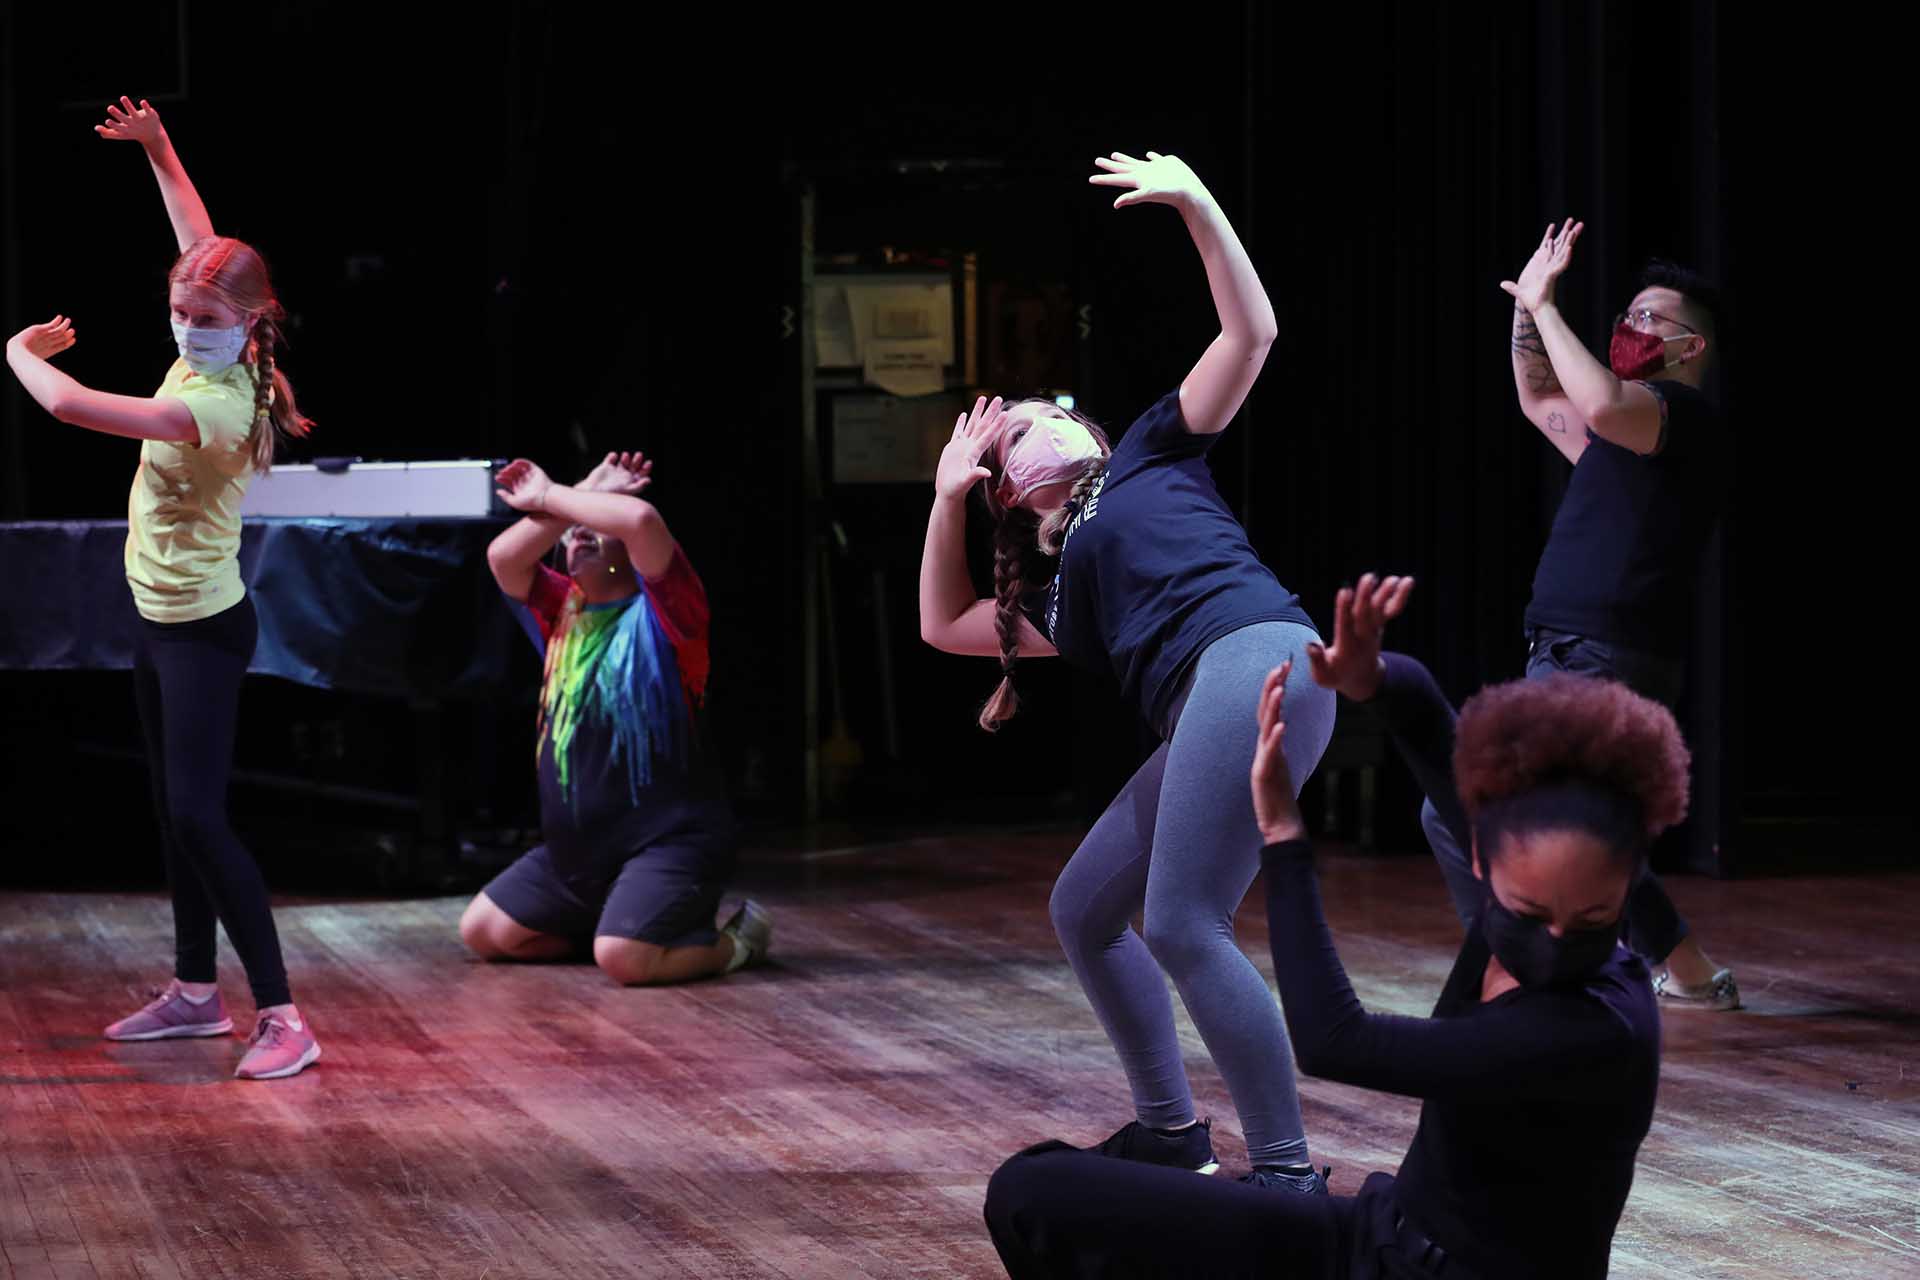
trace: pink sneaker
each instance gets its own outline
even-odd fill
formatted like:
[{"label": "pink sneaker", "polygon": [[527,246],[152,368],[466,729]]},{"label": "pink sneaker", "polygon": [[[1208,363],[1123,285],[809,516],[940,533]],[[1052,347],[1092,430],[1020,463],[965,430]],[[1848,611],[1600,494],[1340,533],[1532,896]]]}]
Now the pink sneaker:
[{"label": "pink sneaker", "polygon": [[103,1033],[107,1039],[119,1041],[145,1041],[165,1038],[214,1036],[232,1032],[233,1026],[218,992],[204,1002],[196,1003],[187,999],[176,980],[171,980],[165,988],[152,992],[154,998],[142,1009],[108,1026]]},{"label": "pink sneaker", "polygon": [[289,1013],[277,1012],[260,1012],[247,1052],[234,1072],[237,1078],[262,1080],[288,1077],[299,1073],[322,1055],[308,1023],[295,1011]]}]

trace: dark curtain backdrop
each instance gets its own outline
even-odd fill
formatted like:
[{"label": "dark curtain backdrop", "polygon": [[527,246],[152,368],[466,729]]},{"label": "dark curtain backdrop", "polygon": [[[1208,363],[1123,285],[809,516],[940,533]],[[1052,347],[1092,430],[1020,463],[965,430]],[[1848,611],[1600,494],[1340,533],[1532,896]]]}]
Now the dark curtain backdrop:
[{"label": "dark curtain backdrop", "polygon": [[[10,10],[6,102],[7,325],[74,314],[83,338],[62,364],[91,385],[143,393],[171,356],[161,304],[172,245],[141,155],[92,136],[99,105],[121,89],[159,104],[218,225],[265,248],[296,318],[286,363],[320,427],[312,451],[385,458],[534,455],[564,477],[607,448],[641,446],[659,458],[658,500],[707,579],[715,604],[716,704],[736,782],[764,814],[797,811],[802,559],[826,516],[874,523],[875,557],[909,568],[888,587],[903,652],[913,647],[910,578],[925,495],[842,495],[831,510],[808,507],[800,487],[798,350],[782,311],[799,301],[799,193],[816,191],[821,248],[971,248],[1007,278],[1062,282],[1092,319],[1074,370],[1083,406],[1118,429],[1177,382],[1214,332],[1204,275],[1174,216],[1159,208],[1115,212],[1083,183],[1092,156],[1116,148],[1180,153],[1214,188],[1256,256],[1283,333],[1244,417],[1215,453],[1217,474],[1265,558],[1322,618],[1337,586],[1370,567],[1417,574],[1422,586],[1395,642],[1429,660],[1453,695],[1521,671],[1520,616],[1566,469],[1514,408],[1501,278],[1517,273],[1546,223],[1572,213],[1590,225],[1560,295],[1578,330],[1597,347],[1649,254],[1691,260],[1727,286],[1717,389],[1734,429],[1735,506],[1701,583],[1701,684],[1686,711],[1709,742],[1700,808],[1711,823],[1895,813],[1910,694],[1842,679],[1874,664],[1835,658],[1832,620],[1868,599],[1905,611],[1881,577],[1910,536],[1899,518],[1909,434],[1819,362],[1872,327],[1840,294],[1856,281],[1855,240],[1882,222],[1838,145],[1879,118],[1844,97],[1855,32],[1782,32],[1754,5],[1585,3],[1488,6],[1200,4],[1142,22],[1037,7],[802,15],[681,12],[673,23],[529,4],[414,18],[385,7],[310,2],[262,7],[197,2],[104,30],[76,10]],[[960,777],[979,816],[1057,786],[1062,742],[1077,743],[1080,804],[1096,801],[1141,747],[1130,720],[1089,683],[1035,671],[1031,715],[994,742],[970,728],[992,667],[908,652],[902,702],[922,775]],[[9,386],[4,449],[8,517],[110,515],[123,510],[131,447],[54,424]]]}]

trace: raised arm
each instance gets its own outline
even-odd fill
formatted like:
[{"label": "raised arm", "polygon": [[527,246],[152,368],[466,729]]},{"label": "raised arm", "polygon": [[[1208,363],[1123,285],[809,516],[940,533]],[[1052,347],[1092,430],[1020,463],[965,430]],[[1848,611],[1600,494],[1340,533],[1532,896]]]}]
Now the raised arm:
[{"label": "raised arm", "polygon": [[525,459],[516,459],[495,476],[499,494],[508,505],[536,519],[533,523],[523,520],[499,536],[489,550],[489,562],[502,589],[512,596],[523,599],[535,564],[570,524],[581,524],[622,541],[637,573],[648,579],[660,579],[671,565],[677,544],[659,511],[649,502],[630,493],[602,491],[554,484],[538,466]]},{"label": "raised arm", "polygon": [[1617,1086],[1623,1070],[1647,1053],[1603,1007],[1570,994],[1542,992],[1524,1001],[1483,1009],[1478,1016],[1434,1019],[1367,1011],[1353,990],[1325,920],[1310,843],[1303,838],[1267,846],[1262,855],[1276,983],[1299,1069],[1307,1074],[1411,1097],[1490,1101],[1550,1098],[1581,1099]]},{"label": "raised arm", "polygon": [[1532,315],[1516,301],[1510,339],[1513,370],[1520,407],[1523,414],[1570,463],[1577,463],[1587,444],[1587,427],[1562,389]]},{"label": "raised arm", "polygon": [[184,252],[195,241],[216,234],[206,209],[171,144],[156,110],[144,99],[137,105],[123,95],[118,106],[107,106],[108,122],[94,127],[97,134],[109,140],[137,142],[144,148],[156,179],[180,251]]},{"label": "raised arm", "polygon": [[[524,603],[531,589],[536,565],[563,535],[568,523],[554,515],[530,514],[497,536],[488,548],[489,566],[504,594]],[[576,487],[586,490],[638,495],[651,485],[652,462],[637,451],[609,452]]]},{"label": "raised arm", "polygon": [[[980,396],[970,414],[962,414],[938,464],[935,480],[936,492],[928,524],[919,583],[920,628],[923,641],[944,652],[991,657],[1000,655],[994,599],[977,597],[967,570],[965,540],[967,492],[992,473],[980,464],[981,457],[1002,428],[1005,418],[1000,397],[989,400]],[[1020,623],[1019,653],[1023,656],[1054,656],[1055,648],[1023,618]]]},{"label": "raised arm", "polygon": [[525,603],[531,593],[537,566],[564,534],[568,523],[554,515],[536,513],[526,515],[495,537],[488,547],[488,565],[501,591],[511,599]]},{"label": "raised arm", "polygon": [[1421,788],[1464,849],[1472,843],[1452,774],[1455,713],[1425,667],[1410,656],[1382,652],[1384,626],[1404,609],[1415,581],[1409,577],[1379,577],[1369,572],[1352,588],[1341,588],[1335,600],[1333,643],[1328,647],[1316,642],[1307,646],[1314,682],[1374,708]]},{"label": "raised arm", "polygon": [[1174,156],[1148,151],[1144,161],[1117,152],[1094,163],[1107,172],[1090,176],[1091,184],[1123,188],[1114,208],[1146,203],[1168,204],[1179,210],[1204,264],[1222,330],[1181,384],[1181,414],[1189,430],[1199,435],[1221,432],[1237,413],[1258,376],[1278,330],[1272,305],[1244,248],[1219,205],[1188,165]]},{"label": "raised arm", "polygon": [[1285,665],[1269,674],[1257,707],[1257,743],[1251,778],[1256,817],[1266,846],[1263,856],[1275,976],[1298,1067],[1308,1074],[1414,1097],[1485,1100],[1585,1096],[1594,1084],[1616,1076],[1640,1049],[1604,1009],[1575,998],[1548,994],[1484,1011],[1474,1018],[1427,1019],[1369,1012],[1360,1002],[1345,971],[1325,919],[1309,843],[1283,757]]},{"label": "raised arm", "polygon": [[56,420],[98,432],[122,437],[198,444],[200,437],[194,414],[182,400],[169,396],[145,398],[121,395],[90,389],[49,363],[51,358],[75,344],[77,337],[68,318],[59,315],[46,324],[30,326],[7,341],[6,362],[28,394]]},{"label": "raised arm", "polygon": [[[1565,406],[1547,402],[1527,414],[1569,459],[1576,462],[1585,443],[1585,427],[1601,438],[1646,456],[1659,448],[1662,403],[1641,383],[1624,381],[1588,351],[1557,308],[1554,295],[1557,279],[1566,269],[1584,224],[1568,219],[1556,236],[1551,226],[1517,281],[1501,281],[1501,288],[1511,295],[1531,326],[1526,353],[1521,348],[1523,319],[1515,314],[1515,367],[1525,412],[1528,402],[1521,356],[1544,351],[1554,391],[1540,393],[1550,402],[1564,397]],[[1571,450],[1558,438],[1563,434],[1578,436],[1579,448]],[[1557,425],[1551,418],[1554,413],[1573,416]],[[1547,381],[1536,372],[1532,376],[1545,387]]]}]

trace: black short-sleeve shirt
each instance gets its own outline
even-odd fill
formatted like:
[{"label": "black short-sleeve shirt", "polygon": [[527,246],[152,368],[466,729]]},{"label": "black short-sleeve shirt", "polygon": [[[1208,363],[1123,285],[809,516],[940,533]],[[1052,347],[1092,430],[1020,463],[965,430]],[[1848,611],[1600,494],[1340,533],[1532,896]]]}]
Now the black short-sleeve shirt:
[{"label": "black short-sleeve shirt", "polygon": [[1592,435],[1573,472],[1536,571],[1526,623],[1676,658],[1686,652],[1694,575],[1707,540],[1724,504],[1728,467],[1719,412],[1709,398],[1685,383],[1662,381],[1643,384],[1661,400],[1664,420],[1660,448],[1646,456]]}]

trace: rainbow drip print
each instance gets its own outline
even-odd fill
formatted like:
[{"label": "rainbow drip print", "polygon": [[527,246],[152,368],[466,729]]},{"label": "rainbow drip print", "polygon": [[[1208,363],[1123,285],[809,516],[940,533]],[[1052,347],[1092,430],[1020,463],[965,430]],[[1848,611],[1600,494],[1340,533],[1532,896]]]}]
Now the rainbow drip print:
[{"label": "rainbow drip print", "polygon": [[641,789],[651,783],[656,755],[684,771],[690,755],[692,731],[688,694],[683,690],[675,652],[646,595],[610,605],[588,606],[577,592],[567,601],[554,636],[548,641],[535,756],[550,746],[557,782],[572,803],[571,750],[583,725],[603,723],[610,737],[610,760],[624,762],[630,799],[638,803]]}]

